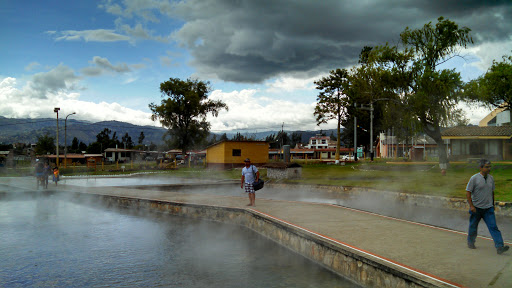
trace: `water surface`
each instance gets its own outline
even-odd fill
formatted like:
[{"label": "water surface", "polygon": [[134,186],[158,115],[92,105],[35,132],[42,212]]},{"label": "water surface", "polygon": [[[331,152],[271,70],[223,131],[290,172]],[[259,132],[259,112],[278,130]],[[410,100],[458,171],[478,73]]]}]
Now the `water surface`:
[{"label": "water surface", "polygon": [[0,201],[0,287],[353,287],[357,286],[279,245],[244,227],[153,213],[147,215],[121,208],[113,210],[92,206],[96,204],[79,204],[59,199],[57,194],[30,200],[20,200]]}]

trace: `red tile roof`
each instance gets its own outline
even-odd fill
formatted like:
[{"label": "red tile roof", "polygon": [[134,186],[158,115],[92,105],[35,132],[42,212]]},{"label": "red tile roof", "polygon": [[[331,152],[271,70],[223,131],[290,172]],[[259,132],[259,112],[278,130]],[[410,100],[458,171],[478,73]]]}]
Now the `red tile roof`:
[{"label": "red tile roof", "polygon": [[441,133],[443,138],[446,139],[457,137],[469,137],[488,138],[486,137],[493,138],[497,137],[504,138],[512,138],[512,126],[488,126],[484,127],[472,126],[460,126],[458,127],[454,127],[446,129]]}]

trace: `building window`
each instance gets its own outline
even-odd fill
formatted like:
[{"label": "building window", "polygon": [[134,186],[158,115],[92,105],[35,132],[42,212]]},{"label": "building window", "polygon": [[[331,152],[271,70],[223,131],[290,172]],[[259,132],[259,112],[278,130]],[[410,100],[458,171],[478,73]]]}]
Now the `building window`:
[{"label": "building window", "polygon": [[241,149],[233,149],[232,152],[232,156],[241,156]]},{"label": "building window", "polygon": [[316,144],[316,140],[312,140],[312,144]]},{"label": "building window", "polygon": [[323,139],[322,142],[322,144],[326,144],[326,140]]}]

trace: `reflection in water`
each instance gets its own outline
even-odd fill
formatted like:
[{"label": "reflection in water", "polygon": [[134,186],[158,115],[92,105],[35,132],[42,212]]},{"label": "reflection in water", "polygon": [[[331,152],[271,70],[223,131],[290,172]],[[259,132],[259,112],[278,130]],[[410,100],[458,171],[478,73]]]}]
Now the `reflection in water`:
[{"label": "reflection in water", "polygon": [[63,178],[62,184],[67,184],[85,187],[117,186],[147,185],[174,184],[196,183],[200,182],[199,180],[180,178],[175,177],[155,176],[148,176],[146,177],[105,177],[95,178],[69,179]]},{"label": "reflection in water", "polygon": [[[366,193],[362,191],[358,194],[353,194],[330,192],[320,189],[313,189],[295,188],[291,189],[281,188],[273,188],[269,184],[257,192],[257,199],[265,199],[310,202],[334,204],[366,211],[397,218],[451,229],[463,232],[467,232],[468,222],[468,211],[463,211],[444,208],[440,205],[432,207],[424,207],[406,204],[387,197],[382,197],[375,193]],[[185,179],[157,176],[149,176],[145,177],[113,178],[83,179],[70,179],[66,184],[82,186],[116,186],[147,185],[148,189],[153,185],[159,185],[170,184],[165,188],[160,187],[169,191],[177,191],[171,184],[197,184],[202,182],[196,179]],[[187,189],[180,188],[179,193],[196,193],[229,196],[239,196],[246,197],[237,184],[231,187],[227,186],[212,185],[195,189],[191,187]],[[512,217],[497,216],[498,225],[506,242],[512,240]],[[480,225],[478,234],[484,236],[491,237],[485,225]]]},{"label": "reflection in water", "polygon": [[142,215],[128,210],[110,211],[60,200],[55,195],[34,200],[14,201],[0,201],[0,272],[0,287],[221,287],[356,287],[351,283],[249,230],[240,227],[159,214]]}]

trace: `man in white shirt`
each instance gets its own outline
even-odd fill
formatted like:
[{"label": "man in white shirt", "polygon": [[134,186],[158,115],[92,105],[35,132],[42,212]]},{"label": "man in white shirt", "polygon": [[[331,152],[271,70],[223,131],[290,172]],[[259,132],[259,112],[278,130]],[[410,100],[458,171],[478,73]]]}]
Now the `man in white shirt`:
[{"label": "man in white shirt", "polygon": [[250,202],[247,206],[255,206],[255,191],[253,185],[253,183],[259,179],[259,172],[257,168],[253,165],[252,166],[250,160],[251,159],[247,158],[244,160],[245,166],[242,170],[241,185],[242,190],[245,186],[245,192],[248,193]]}]

